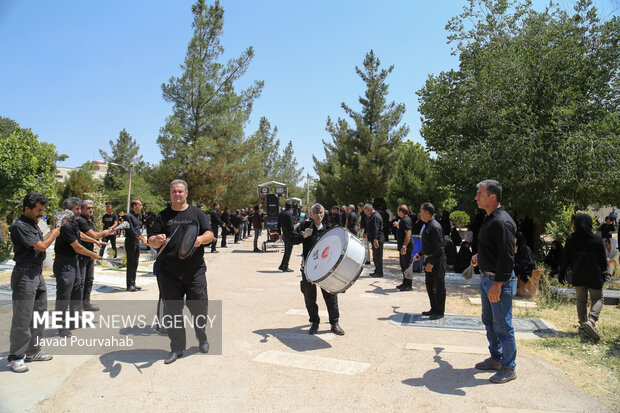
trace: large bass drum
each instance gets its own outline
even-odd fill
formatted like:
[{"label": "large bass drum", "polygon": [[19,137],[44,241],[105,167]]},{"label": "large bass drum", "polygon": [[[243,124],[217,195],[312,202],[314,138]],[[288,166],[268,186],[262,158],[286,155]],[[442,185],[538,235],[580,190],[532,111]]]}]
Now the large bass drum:
[{"label": "large bass drum", "polygon": [[366,260],[366,251],[363,241],[341,227],[336,227],[326,232],[316,243],[308,255],[304,264],[304,272],[307,279],[332,294],[344,292],[357,280],[363,269],[363,265]]}]

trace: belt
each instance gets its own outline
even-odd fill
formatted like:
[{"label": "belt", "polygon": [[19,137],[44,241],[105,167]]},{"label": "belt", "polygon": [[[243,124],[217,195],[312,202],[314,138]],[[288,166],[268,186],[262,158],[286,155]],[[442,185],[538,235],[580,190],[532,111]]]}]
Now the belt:
[{"label": "belt", "polygon": [[17,263],[16,262],[15,267],[20,267],[37,268],[41,268],[42,266],[42,262],[41,264],[29,263]]},{"label": "belt", "polygon": [[480,270],[481,275],[486,276],[494,276],[497,274],[494,272],[482,270]]}]

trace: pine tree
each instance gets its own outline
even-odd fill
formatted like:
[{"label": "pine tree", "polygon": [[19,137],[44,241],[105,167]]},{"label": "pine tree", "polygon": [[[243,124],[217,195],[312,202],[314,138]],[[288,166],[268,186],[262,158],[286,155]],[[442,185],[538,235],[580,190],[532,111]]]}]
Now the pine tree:
[{"label": "pine tree", "polygon": [[219,61],[224,51],[219,39],[222,34],[224,11],[218,0],[212,5],[206,5],[204,0],[198,0],[192,7],[194,32],[181,68],[184,72],[178,77],[171,77],[167,84],[161,85],[165,101],[173,103],[173,112],[160,132],[158,141],[163,157],[158,170],[161,179],[169,181],[176,178],[184,179],[190,186],[190,200],[221,200],[227,192],[236,192],[232,185],[237,178],[247,172],[248,168],[244,163],[251,148],[244,136],[244,129],[251,113],[253,101],[259,96],[263,86],[262,82],[255,82],[253,86],[239,92],[235,91],[234,84],[246,71],[254,55],[253,49],[249,47],[237,58],[224,63]]},{"label": "pine tree", "polygon": [[346,120],[339,118],[335,123],[328,117],[326,129],[332,137],[332,143],[323,142],[325,146],[325,160],[321,161],[314,157],[315,169],[320,178],[317,187],[318,200],[327,204],[361,201],[372,201],[384,198],[387,193],[387,183],[392,174],[394,162],[397,155],[396,147],[409,132],[407,125],[399,125],[405,112],[405,104],[388,103],[386,99],[388,94],[387,76],[393,71],[394,66],[380,70],[380,62],[372,50],[364,56],[363,69],[356,67],[356,72],[366,84],[365,96],[358,98],[363,110],[356,112],[343,102],[341,106],[354,123],[352,128]]},{"label": "pine tree", "polygon": [[[111,155],[100,149],[99,152],[104,161],[108,164],[108,170],[103,182],[104,188],[108,190],[116,190],[126,187],[128,176],[128,169],[132,164],[132,173],[138,174],[145,168],[145,164],[142,160],[142,156],[139,153],[140,146],[124,128],[120,133],[116,142],[110,140],[109,143],[111,150]],[[110,165],[112,163],[122,165],[122,167]]]}]

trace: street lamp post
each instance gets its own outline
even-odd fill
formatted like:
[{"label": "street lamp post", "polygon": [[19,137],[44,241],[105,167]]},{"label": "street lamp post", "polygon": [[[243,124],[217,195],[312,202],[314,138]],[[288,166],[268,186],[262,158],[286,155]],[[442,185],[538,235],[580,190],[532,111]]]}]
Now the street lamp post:
[{"label": "street lamp post", "polygon": [[128,168],[120,164],[110,162],[109,165],[117,166],[122,168],[127,171],[128,171],[129,175],[127,202],[126,213],[128,214],[130,211],[131,191],[132,175],[132,171],[133,163],[130,163]]}]

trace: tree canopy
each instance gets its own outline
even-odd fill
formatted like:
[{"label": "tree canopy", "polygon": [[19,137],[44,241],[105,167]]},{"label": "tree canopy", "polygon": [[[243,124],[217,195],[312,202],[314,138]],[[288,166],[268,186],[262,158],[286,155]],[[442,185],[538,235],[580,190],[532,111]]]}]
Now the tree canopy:
[{"label": "tree canopy", "polygon": [[0,217],[4,217],[9,213],[19,213],[22,209],[22,200],[27,193],[34,192],[41,193],[47,197],[51,205],[55,205],[57,198],[54,177],[56,169],[55,161],[58,157],[54,145],[39,141],[36,135],[30,130],[15,126],[9,136],[0,136],[0,182]]},{"label": "tree canopy", "polygon": [[193,36],[189,43],[184,62],[181,66],[182,74],[177,77],[171,77],[167,84],[162,85],[164,99],[173,104],[173,114],[168,117],[166,124],[160,131],[158,142],[163,158],[158,170],[162,180],[167,181],[177,178],[184,179],[190,187],[190,200],[222,199],[227,192],[233,189],[230,184],[237,178],[248,170],[243,162],[248,152],[252,150],[244,136],[244,128],[248,121],[254,101],[260,94],[264,83],[258,81],[246,89],[237,92],[234,84],[247,70],[254,55],[253,49],[249,47],[237,58],[229,60],[225,63],[220,62],[224,49],[220,42],[224,20],[224,11],[218,0],[212,5],[206,5],[205,0],[199,0],[192,6],[193,20]]},{"label": "tree canopy", "polygon": [[530,3],[505,0],[470,0],[463,13],[450,21],[446,28],[460,62],[459,69],[430,75],[424,87],[418,92],[423,120],[421,132],[429,149],[435,152],[441,172],[452,184],[460,200],[472,205],[476,182],[490,178],[497,179],[504,187],[504,204],[517,215],[533,219],[539,230],[566,204],[586,205],[600,203],[619,204],[620,164],[619,115],[620,21],[616,15],[604,23],[599,21],[596,10],[588,0],[579,0],[572,15],[552,4],[542,12],[534,11]]}]

